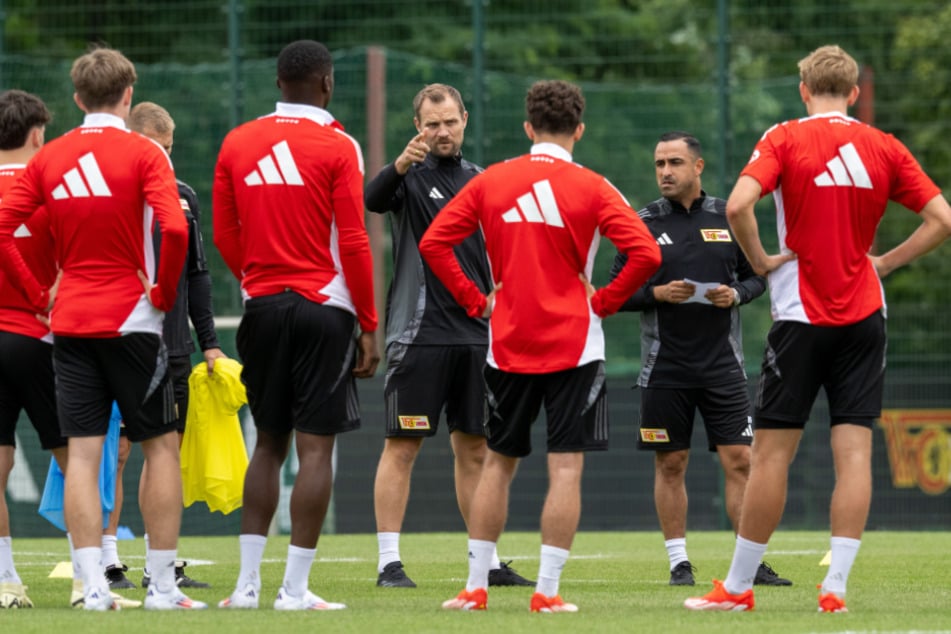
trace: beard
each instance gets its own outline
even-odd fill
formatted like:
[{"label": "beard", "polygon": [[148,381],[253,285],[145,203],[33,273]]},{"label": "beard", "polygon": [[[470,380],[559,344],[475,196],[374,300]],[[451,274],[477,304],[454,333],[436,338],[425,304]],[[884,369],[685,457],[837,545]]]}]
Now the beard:
[{"label": "beard", "polygon": [[459,154],[461,149],[461,143],[457,143],[453,141],[449,140],[443,143],[434,140],[430,145],[431,148],[430,153],[438,157],[446,158],[455,156]]}]

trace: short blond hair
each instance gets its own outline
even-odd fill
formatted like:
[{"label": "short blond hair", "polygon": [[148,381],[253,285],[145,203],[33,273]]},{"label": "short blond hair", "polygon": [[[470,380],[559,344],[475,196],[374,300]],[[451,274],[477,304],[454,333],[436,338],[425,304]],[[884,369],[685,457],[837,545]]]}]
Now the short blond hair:
[{"label": "short blond hair", "polygon": [[174,133],[175,125],[174,121],[166,109],[159,105],[152,102],[145,101],[138,104],[131,109],[128,120],[129,129],[143,134],[152,133],[163,135]]},{"label": "short blond hair", "polygon": [[448,99],[450,99],[458,105],[460,116],[464,115],[465,108],[461,94],[457,89],[447,84],[433,83],[426,86],[418,92],[413,101],[414,115],[419,119],[420,109],[423,103],[428,100],[435,104],[439,104]]},{"label": "short blond hair", "polygon": [[837,45],[828,45],[818,48],[800,61],[798,65],[801,79],[812,95],[827,96],[848,97],[858,81],[859,68],[854,58]]},{"label": "short blond hair", "polygon": [[119,51],[106,48],[96,48],[76,59],[72,66],[70,76],[79,99],[88,111],[116,106],[121,100],[126,89],[134,85],[137,77],[134,65]]}]

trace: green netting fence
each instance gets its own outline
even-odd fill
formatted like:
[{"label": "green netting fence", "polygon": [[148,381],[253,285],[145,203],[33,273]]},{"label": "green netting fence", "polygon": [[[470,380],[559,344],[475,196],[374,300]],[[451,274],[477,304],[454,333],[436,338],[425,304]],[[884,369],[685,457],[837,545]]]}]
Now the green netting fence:
[{"label": "green netting fence", "polygon": [[[622,0],[323,1],[181,0],[122,2],[0,0],[0,88],[19,88],[41,95],[55,115],[47,139],[80,123],[68,76],[71,62],[90,42],[106,43],[123,51],[135,62],[139,76],[134,99],[155,101],[169,109],[177,124],[173,157],[178,176],[197,189],[212,270],[216,311],[223,319],[241,314],[238,288],[211,243],[211,186],[216,153],[225,134],[238,123],[272,111],[279,94],[275,86],[275,58],[283,44],[302,37],[324,41],[334,52],[336,88],[330,109],[367,150],[380,142],[384,162],[392,159],[413,134],[411,98],[427,82],[451,83],[460,89],[471,115],[464,153],[486,165],[527,150],[522,128],[524,91],[538,78],[566,78],[580,83],[587,97],[586,132],[574,159],[606,175],[637,208],[658,197],[652,155],[657,136],[673,128],[693,132],[705,146],[705,190],[725,197],[760,134],[773,123],[805,114],[798,97],[796,61],[818,45],[837,42],[855,55],[866,71],[864,116],[906,142],[941,187],[951,180],[951,51],[943,41],[951,23],[951,10],[943,2],[920,0],[898,3],[875,0],[830,1]],[[910,411],[946,408],[951,373],[951,336],[944,323],[951,308],[951,267],[946,246],[885,281],[889,305],[889,390],[886,406]],[[922,526],[918,512],[935,508],[951,478],[951,423],[915,423],[902,428],[908,439],[900,449],[879,431],[876,472],[884,491],[881,525]],[[640,363],[637,315],[623,315],[605,321],[621,454],[629,464],[605,468],[605,477],[644,485],[651,476],[651,458],[631,451],[625,435],[633,423],[637,394],[629,389]],[[341,441],[341,468],[348,480],[338,480],[337,507],[351,510],[336,523],[344,530],[372,530],[372,503],[367,491],[381,444],[381,389],[376,381],[363,387],[365,429]],[[623,502],[642,511],[634,515],[608,502],[598,526],[654,527],[648,488],[629,485]],[[765,296],[742,310],[748,372],[754,381],[770,316]],[[894,208],[879,227],[878,249],[893,247],[916,226],[914,214]],[[829,476],[822,408],[818,410],[809,478]],[[451,526],[458,521],[449,486],[425,494],[440,502],[428,528]],[[232,532],[234,518],[214,519],[190,510],[185,526],[189,532]],[[439,438],[419,467],[446,482],[449,458]],[[789,522],[823,525],[825,499],[804,499]],[[19,433],[36,480],[46,471],[24,418]],[[15,496],[14,531],[34,525],[29,494]],[[690,511],[708,525],[722,527],[723,517],[715,488],[705,508]],[[932,489],[924,494],[915,477],[898,487],[891,450]],[[382,139],[371,139],[367,112],[375,99],[384,102]],[[597,256],[595,283],[605,283],[614,251],[606,241]],[[774,213],[768,200],[758,207],[761,229],[773,246]],[[697,459],[694,486],[717,481],[715,464]],[[384,60],[383,82],[368,83],[371,59]],[[377,265],[388,280],[390,257],[387,239]],[[233,354],[233,327],[221,329],[227,351]]]}]

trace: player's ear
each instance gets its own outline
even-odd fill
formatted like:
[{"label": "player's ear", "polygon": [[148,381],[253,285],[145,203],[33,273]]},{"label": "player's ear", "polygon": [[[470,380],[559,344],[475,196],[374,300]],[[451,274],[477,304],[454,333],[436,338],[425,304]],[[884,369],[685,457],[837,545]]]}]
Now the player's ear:
[{"label": "player's ear", "polygon": [[852,86],[852,88],[848,97],[847,106],[853,106],[856,102],[858,98],[860,93],[860,89],[858,85]]},{"label": "player's ear", "polygon": [[30,130],[29,141],[33,149],[38,149],[43,146],[45,138],[45,126],[36,126]]},{"label": "player's ear", "polygon": [[523,124],[523,128],[527,137],[534,143],[535,141],[535,133],[533,127],[530,122],[526,121]]},{"label": "player's ear", "polygon": [[573,134],[573,140],[576,142],[580,140],[583,136],[585,129],[585,124],[583,123],[579,123]]}]

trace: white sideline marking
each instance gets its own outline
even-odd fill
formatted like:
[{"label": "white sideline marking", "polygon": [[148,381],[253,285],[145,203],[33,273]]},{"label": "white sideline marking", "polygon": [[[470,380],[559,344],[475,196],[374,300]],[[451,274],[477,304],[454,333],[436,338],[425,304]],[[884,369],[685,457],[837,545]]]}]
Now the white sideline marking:
[{"label": "white sideline marking", "polygon": [[241,317],[239,316],[219,316],[214,319],[216,329],[236,329],[240,323]]},{"label": "white sideline marking", "polygon": [[951,631],[947,630],[846,630],[838,632],[811,632],[807,634],[951,634]]},{"label": "white sideline marking", "polygon": [[766,557],[774,555],[809,555],[824,554],[828,551],[827,547],[822,549],[787,550],[768,550]]}]

